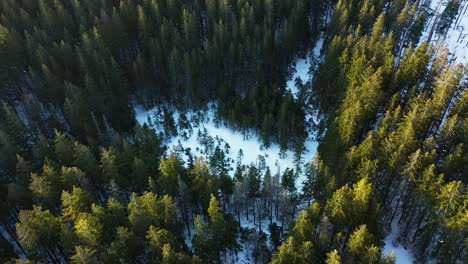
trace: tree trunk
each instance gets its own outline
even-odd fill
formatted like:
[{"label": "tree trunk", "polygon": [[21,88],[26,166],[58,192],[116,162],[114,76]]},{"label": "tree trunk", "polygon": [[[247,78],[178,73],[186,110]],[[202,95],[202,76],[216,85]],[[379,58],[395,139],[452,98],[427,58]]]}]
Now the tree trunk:
[{"label": "tree trunk", "polygon": [[413,245],[415,241],[418,234],[420,230],[421,225],[426,215],[427,211],[427,206],[423,211],[417,223],[416,229],[412,239],[412,241]]}]

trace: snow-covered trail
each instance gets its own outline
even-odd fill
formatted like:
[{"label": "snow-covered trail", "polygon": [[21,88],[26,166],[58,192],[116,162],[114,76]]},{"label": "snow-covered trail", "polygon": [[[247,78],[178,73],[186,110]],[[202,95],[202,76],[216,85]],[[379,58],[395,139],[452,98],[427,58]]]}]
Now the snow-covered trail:
[{"label": "snow-covered trail", "polygon": [[0,235],[3,236],[4,239],[7,240],[12,247],[15,253],[19,258],[19,259],[26,260],[27,258],[27,257],[24,252],[20,247],[17,242],[13,238],[5,228],[3,225],[0,225]]}]

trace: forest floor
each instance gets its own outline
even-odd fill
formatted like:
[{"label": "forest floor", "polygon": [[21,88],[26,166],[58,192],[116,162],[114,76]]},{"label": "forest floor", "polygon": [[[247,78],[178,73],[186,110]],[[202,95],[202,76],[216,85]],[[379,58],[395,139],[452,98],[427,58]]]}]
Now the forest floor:
[{"label": "forest floor", "polygon": [[395,264],[409,264],[414,262],[414,258],[409,250],[401,245],[400,246],[396,240],[399,229],[397,222],[398,217],[395,218],[391,225],[391,229],[389,233],[384,240],[385,244],[382,250],[382,254],[386,255],[391,254],[395,257],[396,261]]},{"label": "forest floor", "polygon": [[437,23],[440,16],[446,7],[448,0],[432,0],[430,4],[427,12],[431,14],[427,22],[420,41],[427,41],[437,47],[442,45],[449,49],[451,57],[458,62],[463,63],[468,63],[468,0],[462,0],[460,5],[458,14],[445,34],[439,35],[435,33],[435,26]]}]

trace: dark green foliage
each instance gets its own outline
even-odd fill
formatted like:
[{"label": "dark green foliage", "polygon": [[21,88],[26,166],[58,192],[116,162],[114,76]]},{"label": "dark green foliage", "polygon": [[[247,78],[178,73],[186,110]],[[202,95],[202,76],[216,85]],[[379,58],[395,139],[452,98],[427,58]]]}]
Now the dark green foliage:
[{"label": "dark green foliage", "polygon": [[[324,23],[322,15],[326,10],[328,1],[262,1],[215,1],[206,4],[202,1],[162,1],[157,3],[152,1],[103,1],[99,3],[78,0],[71,3],[64,1],[44,1],[30,5],[20,2],[8,1],[3,3],[0,24],[0,48],[2,55],[1,80],[5,79],[5,98],[9,99],[11,88],[25,84],[13,78],[25,70],[33,82],[33,90],[41,101],[54,104],[57,108],[62,109],[74,135],[82,141],[95,140],[106,141],[108,136],[107,125],[119,131],[127,131],[134,126],[128,95],[135,94],[139,103],[151,105],[162,100],[170,101],[183,106],[187,101],[197,106],[214,99],[221,99],[222,104],[234,99],[233,105],[224,108],[223,117],[229,117],[237,101],[242,101],[246,94],[251,101],[261,106],[258,125],[241,121],[249,115],[238,111],[238,118],[226,120],[243,129],[254,127],[262,132],[265,143],[271,141],[282,142],[284,148],[304,138],[302,125],[303,115],[294,113],[295,120],[279,120],[280,124],[293,130],[279,135],[276,131],[276,123],[262,128],[264,108],[270,108],[271,99],[259,97],[259,92],[272,94],[281,102],[283,95],[279,88],[284,85],[289,64],[298,51],[304,51],[317,36]],[[166,136],[172,136],[176,130],[170,120],[165,120]],[[312,22],[312,27],[308,27],[309,18]]]},{"label": "dark green foliage", "polygon": [[238,230],[237,227],[238,223],[229,215],[224,215],[222,211],[219,203],[215,196],[212,194],[210,200],[208,210],[209,220],[205,223],[202,222],[200,216],[196,216],[195,223],[196,233],[192,241],[195,253],[208,263],[221,263],[221,253],[229,250],[236,252],[240,249],[236,239]]},{"label": "dark green foliage", "polygon": [[45,253],[41,249],[48,251],[53,250],[58,246],[60,233],[60,219],[52,214],[48,210],[44,210],[40,207],[34,206],[33,210],[25,210],[20,212],[19,217],[19,222],[17,225],[18,236],[22,244],[28,252],[34,256],[38,256],[41,259],[46,259],[46,256],[41,255]]},{"label": "dark green foliage", "polygon": [[415,44],[418,43],[421,36],[426,22],[426,18],[424,15],[420,14],[416,19],[416,20],[410,30],[408,38],[409,39],[411,43]]}]

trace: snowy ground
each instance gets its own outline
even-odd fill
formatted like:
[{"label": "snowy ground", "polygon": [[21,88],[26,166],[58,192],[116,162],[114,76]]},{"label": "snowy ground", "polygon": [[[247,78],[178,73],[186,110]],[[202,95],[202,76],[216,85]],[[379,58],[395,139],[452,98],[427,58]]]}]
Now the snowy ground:
[{"label": "snowy ground", "polygon": [[299,78],[304,84],[312,78],[309,71],[313,62],[317,66],[320,60],[321,51],[323,46],[324,40],[323,34],[317,41],[315,47],[311,52],[306,55],[306,58],[300,58],[296,60],[293,64],[295,68],[293,76],[288,80],[286,85],[286,89],[290,91],[296,100],[299,94],[299,90],[295,84],[296,79]]},{"label": "snowy ground", "polygon": [[[258,156],[263,156],[267,165],[273,173],[278,171],[282,172],[287,168],[295,168],[294,155],[293,151],[287,151],[285,156],[281,158],[280,151],[280,146],[277,144],[272,144],[269,148],[265,149],[262,145],[260,138],[256,134],[245,135],[238,131],[233,130],[221,124],[216,124],[214,120],[214,105],[212,105],[206,116],[206,120],[202,120],[200,124],[192,123],[193,131],[186,140],[180,135],[171,139],[168,143],[169,149],[173,149],[181,145],[185,149],[189,147],[194,155],[206,157],[205,148],[199,141],[197,136],[199,132],[204,133],[206,128],[207,134],[213,139],[215,143],[224,149],[227,143],[229,147],[229,151],[228,156],[231,160],[231,164],[234,169],[240,149],[243,153],[242,164],[258,164]],[[158,112],[157,108],[145,110],[137,106],[135,109],[137,121],[141,124],[148,123],[148,117],[154,120]],[[305,143],[306,151],[303,156],[303,160],[308,162],[312,160],[316,152],[317,146],[317,142],[309,140]],[[186,114],[189,120],[193,120],[197,113],[190,111]],[[180,113],[175,110],[173,116],[176,124],[178,124]],[[303,179],[301,176],[297,182],[298,185],[302,183]]]},{"label": "snowy ground", "polygon": [[395,256],[396,260],[395,264],[409,264],[413,263],[414,259],[410,252],[405,248],[400,245],[396,244],[394,244],[398,231],[398,227],[396,223],[396,221],[393,222],[391,226],[391,230],[390,232],[384,240],[385,244],[384,248],[382,249],[382,253],[385,255],[390,254],[394,256]]},{"label": "snowy ground", "polygon": [[295,64],[295,71],[291,79],[287,81],[287,88],[285,89],[289,90],[296,100],[298,97],[299,91],[296,85],[295,84],[296,79],[299,78],[304,84],[309,78],[309,74],[308,74],[311,62],[309,54],[308,56],[307,54],[306,58],[301,58],[296,60],[294,64]]},{"label": "snowy ground", "polygon": [[[241,243],[241,249],[238,253],[234,262],[234,263],[243,264],[253,263],[252,255],[251,253],[254,247],[253,243],[249,244]],[[254,229],[258,231],[260,230],[260,224],[258,221],[254,224],[253,218],[251,215],[248,221],[246,215],[242,215],[240,220],[241,226],[245,229]],[[268,227],[270,223],[269,219],[267,218],[261,220],[262,230],[269,238],[270,234]],[[280,226],[281,224],[279,220],[273,218],[273,222]],[[270,248],[270,250],[273,250],[273,246],[271,244],[268,240],[268,245]]]},{"label": "snowy ground", "polygon": [[428,20],[424,31],[421,40],[428,40],[436,46],[443,45],[448,48],[451,54],[455,60],[461,63],[468,63],[468,0],[460,0],[461,4],[459,8],[459,13],[455,18],[447,34],[440,36],[435,31],[435,26],[439,19],[440,13],[441,15],[447,5],[448,0],[429,0],[425,3],[430,3],[428,12],[432,13],[432,15]]},{"label": "snowy ground", "polygon": [[[294,159],[294,155],[291,151],[287,151],[286,156],[282,158],[280,155],[280,148],[278,144],[273,144],[267,149],[263,148],[260,139],[255,135],[246,136],[242,133],[231,129],[225,126],[217,124],[214,120],[215,115],[214,112],[215,104],[211,104],[209,112],[205,113],[205,118],[198,118],[203,120],[199,123],[192,121],[192,133],[179,130],[179,134],[187,132],[188,136],[187,140],[180,135],[171,139],[167,144],[170,150],[176,148],[180,145],[185,149],[189,147],[194,155],[207,157],[204,146],[199,141],[197,135],[199,131],[203,133],[205,129],[207,134],[211,136],[216,144],[223,148],[227,143],[229,147],[228,155],[234,168],[239,150],[242,149],[243,153],[242,164],[258,163],[258,156],[264,156],[266,164],[274,173],[278,171],[282,172],[287,168],[295,168]],[[252,245],[241,243],[241,249],[236,256],[228,256],[227,263],[252,263],[251,255],[252,249]],[[158,109],[145,110],[140,107],[135,107],[137,121],[141,124],[148,124],[148,118],[152,119],[151,123],[155,123],[155,119],[154,114],[158,115]],[[316,152],[318,143],[308,139],[305,145],[308,151],[303,155],[303,161],[311,161]],[[258,222],[254,225],[252,216],[248,221],[244,215],[241,216],[241,226],[244,228],[252,228],[259,230],[260,227]],[[194,120],[201,116],[200,113],[190,111],[186,113],[188,120]],[[264,218],[261,222],[263,231],[269,236],[268,228],[269,220]],[[173,117],[177,125],[180,117],[180,113],[174,110]],[[300,176],[296,182],[296,186],[300,187],[304,178]],[[186,242],[191,248],[191,238],[186,235]],[[309,71],[303,71],[305,75]],[[275,222],[280,223],[275,218]]]}]

